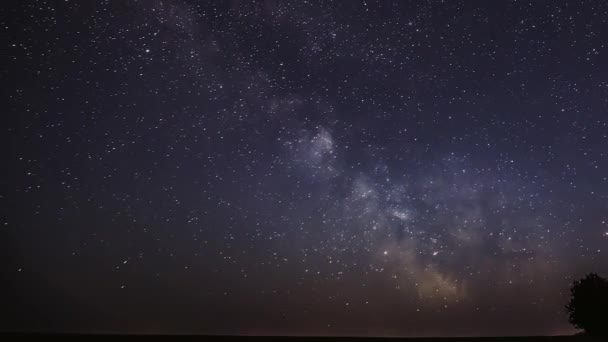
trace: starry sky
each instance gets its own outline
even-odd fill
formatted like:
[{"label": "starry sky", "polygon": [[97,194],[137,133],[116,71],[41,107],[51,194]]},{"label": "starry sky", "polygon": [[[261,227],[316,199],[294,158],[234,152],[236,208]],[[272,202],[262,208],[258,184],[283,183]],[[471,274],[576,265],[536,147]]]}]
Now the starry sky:
[{"label": "starry sky", "polygon": [[571,334],[564,309],[572,280],[590,272],[608,274],[608,3],[597,1],[180,1],[58,1],[16,1],[3,8],[1,69],[5,104],[1,122],[0,247],[3,308],[2,330],[161,333],[418,336]]}]

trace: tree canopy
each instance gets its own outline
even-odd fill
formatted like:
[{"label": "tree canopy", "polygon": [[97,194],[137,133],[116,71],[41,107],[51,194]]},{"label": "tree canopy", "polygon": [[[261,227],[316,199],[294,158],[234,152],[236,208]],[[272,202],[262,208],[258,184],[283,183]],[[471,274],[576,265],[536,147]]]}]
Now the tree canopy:
[{"label": "tree canopy", "polygon": [[571,295],[570,300],[566,307],[569,314],[569,322],[579,329],[583,329],[587,334],[597,336],[608,336],[608,281],[597,274],[592,273],[579,280],[574,281],[570,289]]}]

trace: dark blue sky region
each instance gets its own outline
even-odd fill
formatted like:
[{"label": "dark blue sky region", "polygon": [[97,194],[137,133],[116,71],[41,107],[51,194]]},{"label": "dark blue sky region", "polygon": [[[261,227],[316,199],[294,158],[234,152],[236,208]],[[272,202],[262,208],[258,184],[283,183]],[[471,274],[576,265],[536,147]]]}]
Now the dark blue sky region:
[{"label": "dark blue sky region", "polygon": [[158,1],[19,1],[6,6],[1,24],[5,112],[2,116],[2,180],[0,191],[1,274],[10,319],[3,319],[1,329],[104,332],[413,336],[561,334],[571,332],[564,309],[571,281],[589,272],[608,274],[608,3],[600,1]]}]

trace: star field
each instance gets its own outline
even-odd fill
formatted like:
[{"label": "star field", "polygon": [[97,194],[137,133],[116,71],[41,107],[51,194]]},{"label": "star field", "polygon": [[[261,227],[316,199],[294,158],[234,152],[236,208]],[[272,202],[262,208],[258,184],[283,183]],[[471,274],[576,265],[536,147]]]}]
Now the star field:
[{"label": "star field", "polygon": [[2,330],[239,334],[418,336],[571,334],[564,308],[572,280],[589,272],[608,273],[608,4],[602,2],[448,1],[104,1],[65,1],[22,1],[6,7],[0,26],[3,32],[2,75],[5,86],[0,224],[2,291],[10,309]]}]

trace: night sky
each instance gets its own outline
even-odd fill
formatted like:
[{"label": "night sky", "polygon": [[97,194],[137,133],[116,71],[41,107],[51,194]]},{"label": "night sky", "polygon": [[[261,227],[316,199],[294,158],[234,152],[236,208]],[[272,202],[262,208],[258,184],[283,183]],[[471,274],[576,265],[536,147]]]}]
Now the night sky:
[{"label": "night sky", "polygon": [[0,200],[0,277],[2,281],[2,330],[158,333],[422,336],[572,334],[564,308],[571,282],[587,273],[608,274],[608,3],[601,1],[332,1],[56,1],[14,1],[1,9],[3,101]]}]

